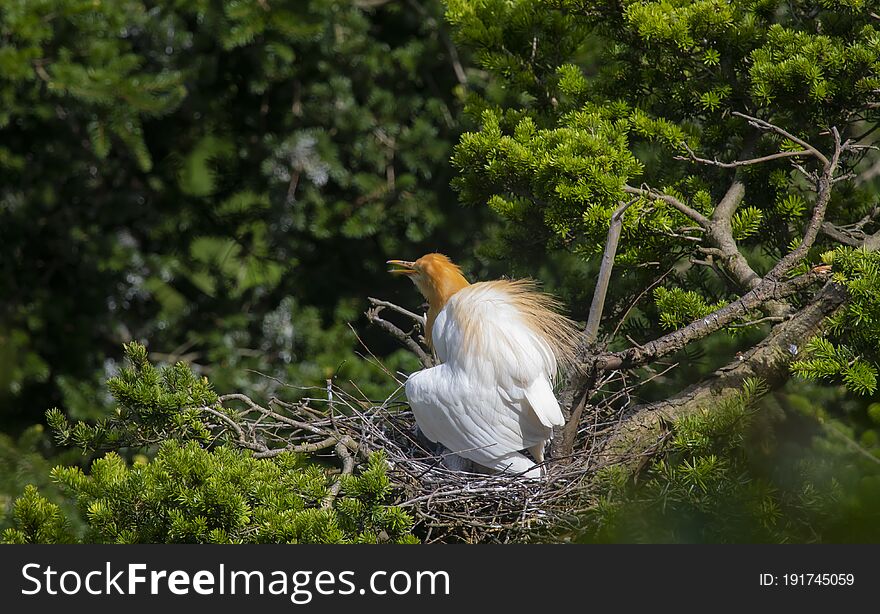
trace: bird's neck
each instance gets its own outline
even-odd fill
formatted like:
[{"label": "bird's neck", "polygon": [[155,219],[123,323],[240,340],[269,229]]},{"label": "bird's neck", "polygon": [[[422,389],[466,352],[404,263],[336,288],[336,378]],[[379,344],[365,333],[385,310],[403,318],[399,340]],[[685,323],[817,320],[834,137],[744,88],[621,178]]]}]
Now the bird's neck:
[{"label": "bird's neck", "polygon": [[423,292],[428,302],[429,307],[426,320],[426,340],[432,347],[432,330],[434,321],[440,312],[455,293],[470,285],[468,281],[459,273],[451,273],[437,279],[432,279]]}]

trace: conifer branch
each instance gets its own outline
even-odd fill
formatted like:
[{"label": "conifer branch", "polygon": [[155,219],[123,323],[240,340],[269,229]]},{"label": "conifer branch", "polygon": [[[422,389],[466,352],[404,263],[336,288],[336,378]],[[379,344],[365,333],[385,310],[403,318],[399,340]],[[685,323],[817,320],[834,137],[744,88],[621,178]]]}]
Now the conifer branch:
[{"label": "conifer branch", "polygon": [[[751,282],[752,288],[741,297],[709,315],[682,328],[638,347],[633,347],[620,352],[595,356],[590,366],[604,370],[633,367],[649,363],[660,357],[679,350],[689,343],[715,332],[751,311],[798,292],[827,275],[828,271],[814,270],[786,282],[779,281],[792,268],[801,261],[814,242],[822,226],[834,183],[834,177],[842,152],[849,146],[849,142],[842,143],[838,130],[832,127],[831,132],[835,140],[835,149],[830,159],[817,151],[812,152],[821,160],[825,161],[823,172],[817,182],[817,198],[812,215],[799,246],[781,258],[763,279],[756,276]],[[717,220],[707,221],[708,234],[718,245],[722,255],[731,255],[733,250],[739,253],[729,233],[729,223],[723,224]],[[760,127],[773,130],[789,138],[789,133],[766,122],[742,115]],[[808,144],[798,139],[792,139],[806,148],[813,149]]]},{"label": "conifer branch", "polygon": [[759,129],[772,131],[799,145],[805,150],[822,162],[823,166],[828,167],[830,160],[817,149],[802,139],[779,127],[764,120],[744,114],[744,113],[733,111],[733,115],[747,120],[749,124]]},{"label": "conifer branch", "polygon": [[862,236],[860,237],[854,236],[854,234],[844,228],[831,223],[832,222],[824,221],[820,228],[821,232],[836,242],[853,247],[860,245],[864,239],[864,233],[860,231],[856,231]]},{"label": "conifer branch", "polygon": [[841,154],[848,143],[842,143],[837,127],[831,129],[835,142],[835,149],[831,159],[821,156],[826,162],[822,174],[817,183],[817,198],[813,213],[798,247],[782,257],[766,276],[765,279],[773,280],[780,279],[793,267],[804,258],[814,242],[822,226],[834,183],[834,175],[837,169]]},{"label": "conifer branch", "polygon": [[683,348],[688,344],[719,330],[769,301],[782,299],[792,295],[827,277],[830,271],[819,270],[806,273],[786,282],[779,282],[766,278],[756,287],[741,297],[710,314],[680,329],[637,347],[633,347],[619,352],[599,354],[591,358],[587,367],[605,370],[636,367],[647,364]]}]

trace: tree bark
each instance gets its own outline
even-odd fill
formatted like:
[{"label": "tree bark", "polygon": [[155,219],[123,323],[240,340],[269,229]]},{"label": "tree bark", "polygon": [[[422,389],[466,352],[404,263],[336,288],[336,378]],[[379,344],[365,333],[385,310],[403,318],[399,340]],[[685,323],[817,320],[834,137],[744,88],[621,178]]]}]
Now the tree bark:
[{"label": "tree bark", "polygon": [[740,392],[745,378],[759,378],[771,388],[781,386],[789,377],[789,365],[796,357],[803,345],[820,331],[826,318],[837,310],[847,299],[845,288],[829,281],[813,300],[790,319],[776,326],[762,342],[724,367],[716,371],[709,379],[691,386],[675,396],[660,402],[636,406],[626,411],[615,433],[608,438],[600,455],[600,462],[622,463],[635,469],[663,436],[664,424],[712,407]]}]

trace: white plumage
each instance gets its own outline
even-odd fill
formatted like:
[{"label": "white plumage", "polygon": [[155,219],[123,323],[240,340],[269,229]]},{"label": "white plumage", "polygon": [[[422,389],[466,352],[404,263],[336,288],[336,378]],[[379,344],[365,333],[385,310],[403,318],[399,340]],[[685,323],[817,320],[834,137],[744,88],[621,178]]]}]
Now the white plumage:
[{"label": "white plumage", "polygon": [[571,328],[569,321],[548,308],[551,299],[534,291],[530,282],[494,281],[471,284],[455,292],[436,315],[430,334],[440,365],[411,374],[406,384],[406,394],[420,428],[430,440],[441,443],[452,452],[493,470],[521,473],[533,478],[541,475],[534,462],[520,452],[528,448],[539,462],[543,459],[543,449],[554,428],[565,424],[562,412],[551,387],[557,373],[557,362]]}]

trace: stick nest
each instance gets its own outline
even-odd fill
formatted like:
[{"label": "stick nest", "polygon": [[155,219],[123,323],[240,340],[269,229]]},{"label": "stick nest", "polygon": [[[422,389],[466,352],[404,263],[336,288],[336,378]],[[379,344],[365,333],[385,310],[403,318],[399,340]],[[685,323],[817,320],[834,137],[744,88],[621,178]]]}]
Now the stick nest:
[{"label": "stick nest", "polygon": [[[233,435],[239,446],[252,450],[257,458],[266,458],[288,451],[328,456],[341,474],[352,473],[372,452],[383,451],[388,463],[388,475],[394,488],[395,504],[404,508],[415,520],[417,533],[425,542],[523,542],[549,537],[549,531],[564,532],[566,527],[575,528],[579,513],[591,505],[590,486],[595,473],[606,463],[598,452],[602,440],[614,426],[598,422],[599,409],[592,413],[592,423],[579,429],[574,449],[580,451],[567,458],[545,462],[546,476],[536,480],[519,475],[478,473],[473,466],[464,471],[453,467],[461,464],[461,458],[426,440],[419,432],[410,408],[403,402],[402,384],[390,397],[380,402],[371,401],[358,392],[350,393],[329,382],[326,388],[296,389],[300,392],[321,393],[292,403],[272,397],[264,407],[243,394],[220,396],[220,408],[203,408],[216,421],[215,426]],[[337,479],[324,505],[331,505],[340,487]]]}]

